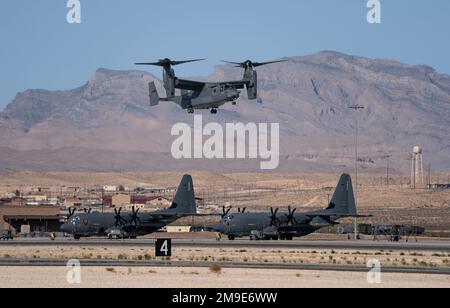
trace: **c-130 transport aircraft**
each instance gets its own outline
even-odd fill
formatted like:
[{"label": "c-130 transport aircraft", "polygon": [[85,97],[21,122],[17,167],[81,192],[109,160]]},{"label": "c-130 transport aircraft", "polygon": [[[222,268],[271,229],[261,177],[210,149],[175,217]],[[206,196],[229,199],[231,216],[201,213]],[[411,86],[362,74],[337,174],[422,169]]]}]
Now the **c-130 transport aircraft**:
[{"label": "c-130 transport aircraft", "polygon": [[66,223],[62,225],[61,230],[62,232],[73,235],[77,241],[82,237],[103,236],[110,234],[118,234],[122,237],[136,238],[137,236],[141,236],[153,233],[173,222],[181,218],[188,216],[197,216],[197,210],[193,180],[190,175],[185,175],[180,184],[170,208],[149,213],[141,213],[133,207],[132,212],[122,212],[122,209],[115,209],[113,213],[90,213],[90,211],[76,216],[72,210]]},{"label": "c-130 transport aircraft", "polygon": [[227,235],[231,241],[238,237],[250,236],[251,239],[264,239],[268,240],[273,239],[291,240],[295,237],[300,237],[308,235],[317,231],[322,228],[334,226],[339,224],[336,220],[349,217],[370,217],[358,215],[357,212],[351,177],[347,174],[343,174],[340,179],[332,199],[330,203],[326,209],[318,211],[303,213],[296,213],[296,209],[289,208],[287,213],[279,213],[279,210],[271,208],[271,213],[246,213],[244,209],[234,214],[229,212],[232,210],[224,208],[224,213],[221,221],[216,225],[211,227],[212,230]]}]

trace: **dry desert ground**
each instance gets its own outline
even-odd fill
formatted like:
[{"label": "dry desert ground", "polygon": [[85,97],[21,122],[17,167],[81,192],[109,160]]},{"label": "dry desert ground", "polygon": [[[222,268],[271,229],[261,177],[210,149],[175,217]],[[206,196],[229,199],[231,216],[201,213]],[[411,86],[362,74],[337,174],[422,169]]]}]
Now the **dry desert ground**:
[{"label": "dry desert ground", "polygon": [[399,274],[382,274],[381,284],[367,284],[367,273],[336,272],[269,270],[235,269],[223,269],[220,273],[216,273],[206,268],[107,268],[97,267],[81,268],[81,284],[77,285],[67,284],[67,278],[68,269],[61,267],[9,267],[0,269],[0,288],[44,287],[63,288],[75,288],[79,287],[88,288],[150,288],[154,287],[165,288],[286,288],[322,288],[326,287],[337,288],[428,288],[436,287],[441,288],[450,288],[450,276]]}]

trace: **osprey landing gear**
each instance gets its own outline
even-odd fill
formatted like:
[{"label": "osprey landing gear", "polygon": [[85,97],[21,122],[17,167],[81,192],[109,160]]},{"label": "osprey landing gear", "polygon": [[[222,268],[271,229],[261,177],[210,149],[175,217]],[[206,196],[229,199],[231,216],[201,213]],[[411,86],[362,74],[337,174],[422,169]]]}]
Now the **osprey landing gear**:
[{"label": "osprey landing gear", "polygon": [[194,110],[193,107],[189,107],[187,108],[188,114],[194,114]]},{"label": "osprey landing gear", "polygon": [[216,108],[212,108],[211,110],[211,114],[217,114],[218,112]]}]

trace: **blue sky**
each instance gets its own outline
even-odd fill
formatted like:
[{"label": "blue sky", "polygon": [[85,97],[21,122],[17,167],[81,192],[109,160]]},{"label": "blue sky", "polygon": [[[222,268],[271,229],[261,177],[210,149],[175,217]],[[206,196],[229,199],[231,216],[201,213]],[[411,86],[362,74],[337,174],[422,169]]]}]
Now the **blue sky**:
[{"label": "blue sky", "polygon": [[[333,50],[367,57],[395,59],[410,64],[428,64],[443,73],[450,73],[450,0],[382,0],[382,25],[369,25],[366,20],[366,0],[260,0],[256,1],[176,0],[80,0],[82,7],[82,22],[79,26],[66,23],[66,0],[2,0],[0,6],[0,109],[12,100],[17,92],[32,88],[60,90],[78,87],[87,81],[97,68],[104,67],[114,69],[135,69],[132,63],[136,61],[149,61],[164,57],[179,59],[194,58],[208,58],[205,62],[180,67],[177,71],[179,75],[192,76],[209,75],[221,59],[234,60],[268,60],[285,56],[305,55],[323,50]],[[151,70],[155,74],[160,74],[159,70]]]}]

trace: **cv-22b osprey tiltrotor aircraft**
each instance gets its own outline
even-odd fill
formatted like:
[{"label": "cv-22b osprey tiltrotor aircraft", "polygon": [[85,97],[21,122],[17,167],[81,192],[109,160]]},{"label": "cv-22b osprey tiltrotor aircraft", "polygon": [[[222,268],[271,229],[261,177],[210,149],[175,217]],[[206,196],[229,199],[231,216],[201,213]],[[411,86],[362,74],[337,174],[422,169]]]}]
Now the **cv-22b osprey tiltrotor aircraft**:
[{"label": "cv-22b osprey tiltrotor aircraft", "polygon": [[[249,100],[258,100],[258,92],[257,73],[253,68],[275,63],[284,62],[285,60],[272,61],[259,63],[248,60],[241,63],[223,61],[226,63],[232,64],[245,70],[242,80],[219,82],[202,82],[177,78],[174,71],[173,66],[205,60],[201,59],[182,61],[173,61],[169,59],[162,59],[157,62],[139,63],[134,63],[137,65],[145,65],[158,66],[163,68],[163,81],[166,94],[166,98],[160,98],[154,82],[149,83],[150,106],[157,106],[160,101],[170,101],[174,102],[190,113],[194,113],[194,109],[210,109],[212,114],[217,114],[217,108],[231,101],[236,106],[236,101],[240,96],[241,92],[238,90],[246,88]],[[176,97],[176,89],[181,90],[181,95]]]}]

